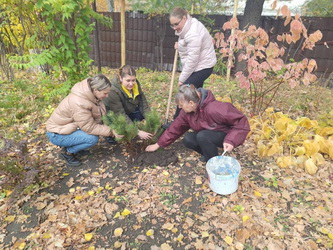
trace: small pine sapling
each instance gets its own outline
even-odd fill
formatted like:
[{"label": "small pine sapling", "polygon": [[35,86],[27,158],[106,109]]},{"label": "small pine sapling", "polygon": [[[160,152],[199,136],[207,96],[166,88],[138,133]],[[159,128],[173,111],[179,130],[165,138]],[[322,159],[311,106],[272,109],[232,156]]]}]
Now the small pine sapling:
[{"label": "small pine sapling", "polygon": [[163,131],[160,114],[154,109],[150,110],[152,111],[146,113],[145,116],[145,120],[139,123],[138,124],[138,128],[143,131],[148,132],[154,135],[154,137],[148,142],[151,143],[151,141],[156,141]]},{"label": "small pine sapling", "polygon": [[120,139],[116,139],[116,140],[121,142],[130,143],[132,139],[133,139],[137,136],[138,132],[137,124],[135,123],[129,123],[126,118],[123,114],[115,114],[114,112],[110,111],[107,115],[103,116],[103,123],[107,125],[118,134],[124,136]]}]

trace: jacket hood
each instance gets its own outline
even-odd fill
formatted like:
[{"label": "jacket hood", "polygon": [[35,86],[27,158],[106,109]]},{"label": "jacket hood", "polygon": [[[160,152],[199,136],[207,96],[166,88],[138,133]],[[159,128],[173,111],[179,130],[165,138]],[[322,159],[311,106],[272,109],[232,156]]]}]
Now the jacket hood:
[{"label": "jacket hood", "polygon": [[88,100],[96,104],[99,102],[98,100],[93,93],[87,81],[87,79],[84,80],[74,85],[72,89],[71,88],[71,93],[77,96]]},{"label": "jacket hood", "polygon": [[196,89],[201,93],[201,99],[199,104],[198,109],[201,109],[208,105],[208,103],[215,101],[215,98],[211,91],[203,88]]}]

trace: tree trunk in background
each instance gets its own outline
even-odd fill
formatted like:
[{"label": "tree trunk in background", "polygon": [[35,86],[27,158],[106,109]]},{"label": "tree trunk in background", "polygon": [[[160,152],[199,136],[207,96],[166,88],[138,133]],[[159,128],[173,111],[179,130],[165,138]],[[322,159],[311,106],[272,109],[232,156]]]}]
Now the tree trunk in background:
[{"label": "tree trunk in background", "polygon": [[241,23],[240,24],[240,29],[244,29],[244,27],[248,27],[250,25],[254,25],[257,27],[259,27],[261,25],[261,21],[260,23],[263,7],[265,0],[247,0],[246,2],[246,6],[245,6],[243,18]]},{"label": "tree trunk in background", "polygon": [[[241,22],[240,23],[240,30],[243,30],[244,28],[248,28],[251,25],[255,25],[256,27],[260,27],[261,25],[261,18],[263,7],[265,0],[246,0],[246,5],[244,10],[244,14]],[[235,68],[235,73],[239,71],[246,71],[246,65],[244,61],[240,62],[236,61],[241,51],[240,51],[234,56],[236,57]]]}]

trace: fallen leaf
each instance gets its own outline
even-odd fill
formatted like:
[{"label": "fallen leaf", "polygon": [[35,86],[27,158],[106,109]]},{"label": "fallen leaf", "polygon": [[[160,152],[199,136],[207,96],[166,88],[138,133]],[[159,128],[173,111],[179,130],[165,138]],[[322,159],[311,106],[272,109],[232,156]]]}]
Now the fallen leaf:
[{"label": "fallen leaf", "polygon": [[131,214],[130,210],[129,210],[125,208],[121,213],[121,215],[125,217],[126,216],[130,214]]},{"label": "fallen leaf", "polygon": [[122,235],[123,231],[123,229],[121,228],[116,228],[114,231],[114,236],[118,237]]},{"label": "fallen leaf", "polygon": [[246,215],[245,214],[242,218],[243,223],[244,223],[250,219],[250,217]]},{"label": "fallen leaf", "polygon": [[202,236],[203,238],[208,237],[209,237],[209,233],[207,231],[203,231],[205,232],[202,232]]},{"label": "fallen leaf", "polygon": [[14,221],[16,216],[8,216],[5,218],[5,222],[6,221],[10,223]]},{"label": "fallen leaf", "polygon": [[192,202],[192,197],[190,197],[186,199],[181,203],[181,205],[185,205],[184,204]]},{"label": "fallen leaf", "polygon": [[174,226],[174,224],[170,223],[165,223],[162,227],[163,229],[172,230]]},{"label": "fallen leaf", "polygon": [[114,247],[117,248],[123,247],[122,246],[123,243],[118,241],[117,241],[114,243]]},{"label": "fallen leaf", "polygon": [[233,241],[233,238],[229,237],[231,236],[226,236],[224,239],[224,240],[228,245],[232,245]]},{"label": "fallen leaf", "polygon": [[202,184],[202,181],[201,176],[196,176],[195,180],[195,184],[200,185]]},{"label": "fallen leaf", "polygon": [[169,245],[167,243],[163,243],[161,246],[161,250],[173,250],[173,248]]},{"label": "fallen leaf", "polygon": [[258,197],[262,197],[262,194],[258,191],[255,190],[254,193],[254,195]]},{"label": "fallen leaf", "polygon": [[90,241],[92,239],[93,235],[92,233],[86,233],[84,236],[86,241]]},{"label": "fallen leaf", "polygon": [[146,233],[147,236],[151,236],[154,235],[154,230],[153,229],[149,229]]}]

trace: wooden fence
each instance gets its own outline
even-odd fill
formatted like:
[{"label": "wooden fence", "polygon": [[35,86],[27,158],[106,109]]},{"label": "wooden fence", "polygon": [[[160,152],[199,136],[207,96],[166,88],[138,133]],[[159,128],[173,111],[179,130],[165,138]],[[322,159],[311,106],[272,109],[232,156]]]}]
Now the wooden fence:
[{"label": "wooden fence", "polygon": [[[174,51],[173,47],[178,38],[169,25],[168,16],[158,17],[150,17],[142,13],[130,12],[126,12],[126,63],[136,67],[145,67],[156,70],[172,70]],[[318,65],[317,74],[325,78],[333,71],[333,18],[303,18],[302,19],[309,34],[319,29],[323,34],[323,39],[317,44],[313,50],[300,50],[299,43],[286,47],[287,57],[299,60],[305,57],[315,59]],[[98,48],[100,52],[100,60],[101,66],[107,66],[113,68],[117,68],[121,66],[121,48],[120,41],[121,37],[120,30],[120,13],[101,13],[105,15],[111,16],[113,20],[113,26],[111,29],[99,23],[98,28],[99,39],[95,39],[95,35],[93,35],[92,49],[90,55],[97,65],[96,49]],[[261,25],[268,33],[271,39],[288,30],[284,25],[284,20],[263,16]],[[222,28],[223,24],[230,19],[230,16],[216,15],[210,15],[205,17],[201,16],[197,16],[209,29],[213,35]],[[207,18],[214,20],[214,25],[208,25]],[[99,40],[99,44],[95,41]],[[241,20],[241,15],[238,20]]]}]

